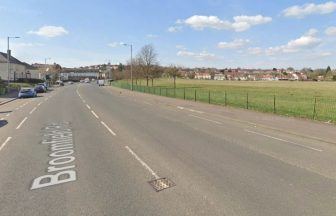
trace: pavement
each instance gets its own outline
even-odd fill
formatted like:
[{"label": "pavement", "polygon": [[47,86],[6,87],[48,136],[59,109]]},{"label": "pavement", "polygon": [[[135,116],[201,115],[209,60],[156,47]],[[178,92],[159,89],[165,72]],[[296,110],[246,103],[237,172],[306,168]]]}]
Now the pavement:
[{"label": "pavement", "polygon": [[9,102],[12,102],[10,101],[16,100],[16,99],[18,95],[18,91],[16,90],[12,90],[12,91],[4,95],[0,95],[0,106]]},{"label": "pavement", "polygon": [[[311,121],[260,113],[138,93],[111,87],[99,87],[94,84],[75,84],[60,88],[36,98],[15,100],[0,107],[0,215],[183,215],[336,215],[336,155],[335,126]],[[167,182],[162,181],[157,184],[165,189],[158,192],[150,185],[149,181],[167,177],[173,184],[171,188]]]}]

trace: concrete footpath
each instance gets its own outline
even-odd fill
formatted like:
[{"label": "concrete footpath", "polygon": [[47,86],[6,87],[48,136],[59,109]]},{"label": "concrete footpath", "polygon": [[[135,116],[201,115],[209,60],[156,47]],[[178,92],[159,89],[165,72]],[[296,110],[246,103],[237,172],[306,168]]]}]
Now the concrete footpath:
[{"label": "concrete footpath", "polygon": [[13,90],[8,93],[4,95],[0,95],[0,105],[2,105],[17,99],[18,92],[17,90]]}]

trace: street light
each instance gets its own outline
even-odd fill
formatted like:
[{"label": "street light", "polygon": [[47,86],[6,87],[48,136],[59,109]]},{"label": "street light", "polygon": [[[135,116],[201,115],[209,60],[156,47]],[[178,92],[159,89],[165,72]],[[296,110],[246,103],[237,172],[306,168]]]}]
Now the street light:
[{"label": "street light", "polygon": [[8,86],[10,82],[10,58],[11,52],[9,48],[9,43],[10,39],[14,39],[21,38],[16,36],[14,37],[8,36],[7,39],[7,64],[8,80]]},{"label": "street light", "polygon": [[133,92],[133,58],[132,60],[133,56],[133,44],[121,43],[121,45],[125,46],[129,46],[131,51],[131,89]]}]

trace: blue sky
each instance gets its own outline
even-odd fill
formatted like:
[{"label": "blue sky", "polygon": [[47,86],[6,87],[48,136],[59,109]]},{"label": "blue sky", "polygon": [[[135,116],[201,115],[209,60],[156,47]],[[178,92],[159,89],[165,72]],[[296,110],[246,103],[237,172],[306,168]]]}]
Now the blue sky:
[{"label": "blue sky", "polygon": [[133,43],[135,53],[145,44],[153,44],[158,52],[160,63],[164,65],[172,63],[189,67],[218,67],[222,68],[231,67],[264,68],[293,66],[297,68],[306,67],[316,68],[329,66],[336,67],[336,2],[330,1],[303,1],[283,0],[279,1],[257,0],[174,0],[167,1],[153,0],[98,0],[94,1],[64,0],[27,0],[23,1],[13,0],[1,0],[0,5],[1,24],[0,39],[0,50],[5,52],[7,35],[22,37],[11,41],[11,46],[13,55],[29,63],[38,62],[43,62],[45,58],[50,57],[50,62],[57,62],[64,66],[76,66],[96,64],[111,61],[111,63],[125,62],[129,57],[129,51],[126,47],[120,46],[120,42]]}]

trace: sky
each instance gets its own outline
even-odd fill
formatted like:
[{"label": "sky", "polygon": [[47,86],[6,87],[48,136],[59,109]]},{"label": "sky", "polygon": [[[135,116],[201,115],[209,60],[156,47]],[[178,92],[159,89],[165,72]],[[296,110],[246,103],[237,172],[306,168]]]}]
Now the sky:
[{"label": "sky", "polygon": [[133,44],[135,56],[145,44],[152,44],[157,51],[160,64],[165,65],[174,64],[185,67],[250,68],[282,68],[293,67],[298,69],[305,67],[319,68],[336,67],[336,1],[276,0],[173,0],[166,1],[160,0],[97,0],[93,1],[79,0],[0,0],[0,51],[6,52],[7,47],[6,36],[19,36],[19,39],[10,39],[10,46],[12,55],[28,63],[43,63],[46,58],[48,63],[55,62],[67,67],[74,67],[112,62],[112,64],[125,63],[130,57],[130,51],[129,47],[122,46],[121,43]]}]

